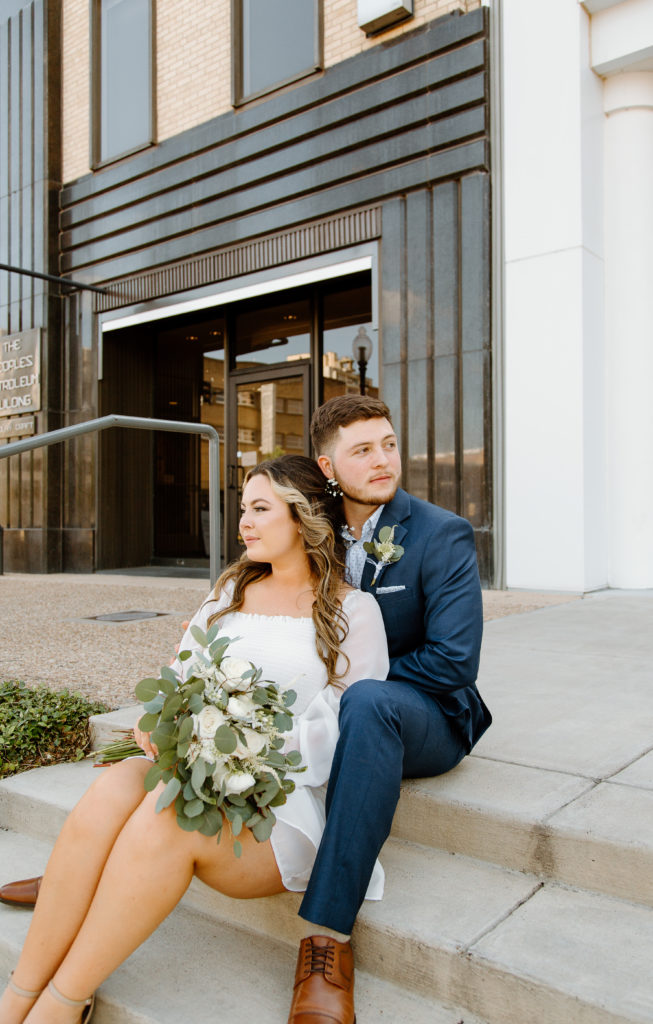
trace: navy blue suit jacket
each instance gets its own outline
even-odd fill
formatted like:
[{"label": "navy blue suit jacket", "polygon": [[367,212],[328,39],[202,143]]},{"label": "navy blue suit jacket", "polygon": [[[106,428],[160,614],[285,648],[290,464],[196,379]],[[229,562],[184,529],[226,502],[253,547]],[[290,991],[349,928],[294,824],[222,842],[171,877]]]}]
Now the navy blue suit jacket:
[{"label": "navy blue suit jacket", "polygon": [[395,526],[394,542],[404,547],[404,553],[398,562],[385,565],[372,586],[377,561],[368,554],[360,588],[374,594],[380,606],[387,634],[390,658],[389,679],[411,683],[430,695],[454,722],[468,752],[491,723],[491,716],[475,685],[478,670],[483,622],[481,592],[472,526],[465,519],[398,489],[394,499],[383,508],[375,533],[375,539],[384,526]]}]

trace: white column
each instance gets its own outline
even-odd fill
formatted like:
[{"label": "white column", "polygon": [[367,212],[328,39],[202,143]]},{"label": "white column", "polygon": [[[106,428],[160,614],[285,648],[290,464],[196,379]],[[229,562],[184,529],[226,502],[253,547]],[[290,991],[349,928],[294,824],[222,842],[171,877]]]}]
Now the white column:
[{"label": "white column", "polygon": [[588,14],[572,0],[503,0],[503,68],[505,293],[504,314],[505,526],[506,582],[509,587],[578,591],[605,586],[607,578],[602,235],[603,99],[601,80],[590,70]]},{"label": "white column", "polygon": [[604,80],[605,136],[605,260],[608,420],[609,528],[609,585],[622,588],[653,587],[653,72],[626,72]]}]

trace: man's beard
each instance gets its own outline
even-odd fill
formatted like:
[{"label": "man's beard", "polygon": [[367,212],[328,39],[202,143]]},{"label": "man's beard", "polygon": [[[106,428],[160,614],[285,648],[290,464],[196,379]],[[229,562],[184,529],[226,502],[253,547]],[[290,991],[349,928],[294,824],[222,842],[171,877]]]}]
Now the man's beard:
[{"label": "man's beard", "polygon": [[397,489],[399,485],[398,481],[393,483],[391,492],[387,496],[379,495],[372,496],[361,489],[349,488],[351,489],[345,489],[340,481],[338,481],[342,491],[343,497],[360,505],[376,507],[382,504],[386,504],[394,498]]}]

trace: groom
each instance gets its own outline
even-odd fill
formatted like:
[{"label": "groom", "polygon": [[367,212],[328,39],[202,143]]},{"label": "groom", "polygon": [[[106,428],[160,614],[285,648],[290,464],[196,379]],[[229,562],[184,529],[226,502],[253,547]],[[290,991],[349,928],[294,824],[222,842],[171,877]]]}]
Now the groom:
[{"label": "groom", "polygon": [[[308,922],[298,958],[293,999],[288,1024],[353,1024],[355,1017],[353,1001],[353,958],[349,938],[378,854],[389,833],[403,777],[435,776],[451,770],[471,749],[491,723],[491,717],[476,688],[482,630],[482,604],[472,527],[466,520],[406,493],[398,487],[402,465],[388,407],[377,398],[346,394],[329,400],[314,413],[310,432],[318,462],[328,482],[327,493],[342,492],[348,576],[352,584],[373,594],[380,605],[388,639],[390,666],[387,681],[360,680],[342,694],[339,719],[340,733],[328,786],[326,827],[299,915]],[[378,539],[383,527],[394,528],[389,549],[370,555],[364,545]]]}]

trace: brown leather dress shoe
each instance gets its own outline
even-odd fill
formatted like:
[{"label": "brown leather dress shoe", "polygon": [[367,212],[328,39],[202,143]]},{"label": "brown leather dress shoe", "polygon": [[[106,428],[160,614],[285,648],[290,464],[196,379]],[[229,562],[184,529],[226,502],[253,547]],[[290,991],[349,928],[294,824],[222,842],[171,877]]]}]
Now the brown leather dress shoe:
[{"label": "brown leather dress shoe", "polygon": [[0,901],[7,904],[12,905],[28,907],[33,907],[37,899],[42,879],[42,875],[34,878],[25,879],[9,883],[0,888]]},{"label": "brown leather dress shoe", "polygon": [[303,939],[300,946],[296,970],[293,999],[287,1024],[355,1024],[354,997],[354,959],[350,942],[342,943],[328,936],[317,935]]}]

